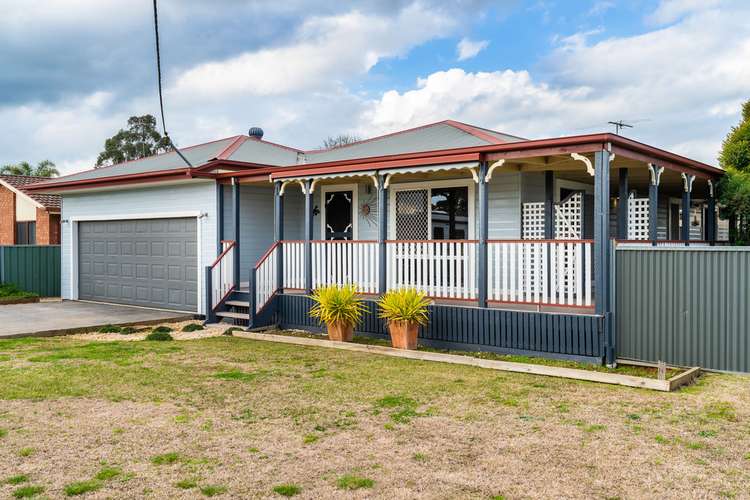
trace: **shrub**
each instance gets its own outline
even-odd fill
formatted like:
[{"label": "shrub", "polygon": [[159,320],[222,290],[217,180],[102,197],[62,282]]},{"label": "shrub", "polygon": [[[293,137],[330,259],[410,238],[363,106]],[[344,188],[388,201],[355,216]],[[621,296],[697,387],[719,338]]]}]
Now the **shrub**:
[{"label": "shrub", "polygon": [[122,335],[128,335],[136,333],[138,331],[135,327],[129,326],[130,327],[125,327],[121,328],[119,333]]},{"label": "shrub", "polygon": [[202,330],[204,330],[204,326],[198,323],[192,323],[187,325],[186,325],[182,328],[181,332],[192,332]]},{"label": "shrub", "polygon": [[154,333],[168,333],[173,331],[174,330],[170,327],[161,325],[156,327],[151,331]]},{"label": "shrub", "polygon": [[99,333],[121,333],[122,329],[121,327],[112,325],[105,325],[98,330]]},{"label": "shrub", "polygon": [[223,332],[222,335],[227,336],[233,336],[233,332],[238,331],[243,331],[243,329],[239,327],[230,327]]},{"label": "shrub", "polygon": [[418,291],[413,288],[402,289],[389,291],[379,299],[378,306],[380,311],[379,317],[390,321],[414,323],[421,325],[427,324],[428,320],[428,307],[431,303],[426,297],[425,293]]},{"label": "shrub", "polygon": [[330,324],[338,322],[351,326],[355,326],[361,321],[365,308],[363,301],[356,294],[356,287],[352,285],[340,286],[334,285],[317,288],[310,297],[316,303],[309,312],[310,317],[316,318],[322,323]]},{"label": "shrub", "polygon": [[172,336],[166,332],[160,332],[154,331],[145,337],[145,340],[154,341],[169,341],[173,340]]}]

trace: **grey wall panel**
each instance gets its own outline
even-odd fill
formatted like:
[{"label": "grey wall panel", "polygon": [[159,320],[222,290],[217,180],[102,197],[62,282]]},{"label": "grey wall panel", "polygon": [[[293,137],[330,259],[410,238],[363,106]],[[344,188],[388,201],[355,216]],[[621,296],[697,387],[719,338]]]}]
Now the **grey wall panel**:
[{"label": "grey wall panel", "polygon": [[[274,236],[273,223],[273,185],[268,182],[267,186],[246,185],[240,186],[240,279],[243,283],[248,280],[249,270],[267,250],[272,245]],[[224,186],[224,239],[235,239],[233,221],[232,186]]]},{"label": "grey wall panel", "polygon": [[488,235],[490,239],[520,239],[521,235],[521,173],[515,172],[495,171],[488,186],[488,211],[489,215],[488,228]]},{"label": "grey wall panel", "polygon": [[616,255],[617,293],[617,330],[616,349],[619,357],[654,362],[661,360],[677,365],[700,366],[711,369],[750,372],[750,311],[750,286],[747,279],[750,274],[750,249],[734,247],[696,248],[669,248],[619,249]]}]

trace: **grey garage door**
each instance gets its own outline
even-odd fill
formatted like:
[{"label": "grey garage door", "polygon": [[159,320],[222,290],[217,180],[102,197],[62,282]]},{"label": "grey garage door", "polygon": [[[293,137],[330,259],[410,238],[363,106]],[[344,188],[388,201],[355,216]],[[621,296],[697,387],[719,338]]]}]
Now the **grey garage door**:
[{"label": "grey garage door", "polygon": [[196,218],[175,218],[169,219],[130,220],[79,222],[79,299],[100,301],[185,311],[197,311],[197,263]]}]

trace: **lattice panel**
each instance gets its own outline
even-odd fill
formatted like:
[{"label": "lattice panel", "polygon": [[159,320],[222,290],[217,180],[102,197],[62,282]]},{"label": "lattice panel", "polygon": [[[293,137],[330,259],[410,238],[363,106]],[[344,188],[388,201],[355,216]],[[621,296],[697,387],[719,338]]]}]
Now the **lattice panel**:
[{"label": "lattice panel", "polygon": [[635,198],[631,193],[628,203],[628,240],[647,240],[649,237],[649,198]]},{"label": "lattice panel", "polygon": [[533,203],[522,203],[522,239],[529,240],[540,239],[544,239],[545,233],[545,202],[537,202]]},{"label": "lattice panel", "polygon": [[429,219],[428,190],[396,191],[396,239],[401,240],[424,240],[429,239]]},{"label": "lattice panel", "polygon": [[568,197],[566,202],[555,205],[556,216],[555,221],[555,239],[581,239],[582,235],[582,217],[583,193],[576,193]]}]

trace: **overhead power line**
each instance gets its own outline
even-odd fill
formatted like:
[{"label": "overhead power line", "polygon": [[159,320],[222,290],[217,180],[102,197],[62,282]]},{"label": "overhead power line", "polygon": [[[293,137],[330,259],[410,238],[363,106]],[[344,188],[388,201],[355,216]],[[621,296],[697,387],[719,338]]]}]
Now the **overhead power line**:
[{"label": "overhead power line", "polygon": [[162,88],[161,63],[159,37],[157,0],[153,0],[154,20],[156,51],[158,90],[162,126],[164,135],[168,140],[174,150],[191,169],[193,166],[177,147],[171,139],[166,129]]}]

